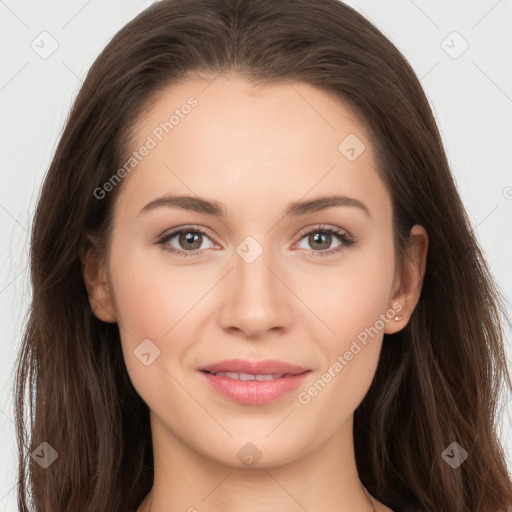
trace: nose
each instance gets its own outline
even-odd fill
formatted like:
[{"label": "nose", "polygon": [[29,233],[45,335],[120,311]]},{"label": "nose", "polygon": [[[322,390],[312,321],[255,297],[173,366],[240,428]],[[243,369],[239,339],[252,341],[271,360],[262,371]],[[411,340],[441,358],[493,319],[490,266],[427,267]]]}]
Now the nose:
[{"label": "nose", "polygon": [[286,273],[272,256],[270,250],[263,250],[262,254],[255,261],[249,262],[237,254],[234,256],[233,269],[224,281],[223,290],[219,320],[223,329],[236,333],[241,333],[248,338],[260,338],[265,336],[267,332],[272,331],[283,332],[289,330],[293,321],[293,294],[286,285]]}]

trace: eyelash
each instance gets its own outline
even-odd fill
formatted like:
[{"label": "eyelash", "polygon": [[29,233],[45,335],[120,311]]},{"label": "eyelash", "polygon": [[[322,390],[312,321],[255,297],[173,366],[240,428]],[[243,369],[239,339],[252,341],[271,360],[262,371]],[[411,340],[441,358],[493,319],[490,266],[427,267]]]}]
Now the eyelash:
[{"label": "eyelash", "polygon": [[[331,256],[350,246],[354,246],[357,242],[355,238],[339,228],[321,225],[305,233],[300,237],[299,242],[308,235],[318,232],[332,234],[339,238],[342,242],[340,245],[332,249],[320,251],[311,251],[310,257],[322,257]],[[178,234],[185,233],[199,233],[210,239],[211,238],[206,231],[193,225],[192,227],[178,228],[164,235],[157,240],[157,244],[161,246],[163,250],[184,257],[200,257],[205,253],[206,249],[198,249],[191,251],[183,251],[167,245],[168,241]]]}]

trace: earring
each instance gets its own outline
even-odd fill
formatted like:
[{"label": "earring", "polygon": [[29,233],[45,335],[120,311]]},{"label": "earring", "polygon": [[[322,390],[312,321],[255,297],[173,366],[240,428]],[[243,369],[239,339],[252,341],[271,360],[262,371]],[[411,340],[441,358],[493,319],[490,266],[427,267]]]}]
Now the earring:
[{"label": "earring", "polygon": [[394,320],[397,321],[399,321],[403,318],[400,316],[395,316]]}]

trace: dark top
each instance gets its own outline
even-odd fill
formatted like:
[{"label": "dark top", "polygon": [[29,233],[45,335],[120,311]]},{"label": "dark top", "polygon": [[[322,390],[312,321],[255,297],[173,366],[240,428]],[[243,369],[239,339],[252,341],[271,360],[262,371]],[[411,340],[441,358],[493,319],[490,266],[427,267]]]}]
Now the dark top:
[{"label": "dark top", "polygon": [[424,512],[424,510],[415,504],[411,502],[407,503],[400,507],[396,507],[392,510],[395,512]]}]

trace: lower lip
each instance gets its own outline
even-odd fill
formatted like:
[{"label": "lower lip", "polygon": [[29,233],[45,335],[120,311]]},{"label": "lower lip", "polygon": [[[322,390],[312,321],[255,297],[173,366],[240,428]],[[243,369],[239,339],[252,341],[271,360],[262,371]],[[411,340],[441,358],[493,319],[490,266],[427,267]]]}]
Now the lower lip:
[{"label": "lower lip", "polygon": [[212,374],[200,371],[214,390],[231,400],[235,402],[252,405],[262,405],[270,403],[289,393],[299,387],[310,372],[309,371],[296,375],[271,380],[261,381],[244,381],[221,376],[216,376]]}]

